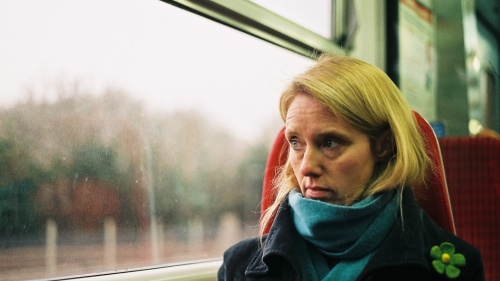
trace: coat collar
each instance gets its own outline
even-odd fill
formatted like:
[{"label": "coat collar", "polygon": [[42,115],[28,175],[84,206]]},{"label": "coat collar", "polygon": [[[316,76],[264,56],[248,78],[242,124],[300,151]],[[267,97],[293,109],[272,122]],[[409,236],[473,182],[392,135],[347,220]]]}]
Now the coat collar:
[{"label": "coat collar", "polygon": [[394,227],[385,240],[368,263],[358,279],[362,280],[364,276],[369,275],[372,271],[382,267],[397,266],[404,264],[410,264],[420,268],[424,271],[430,270],[431,264],[427,258],[431,247],[432,246],[428,236],[431,234],[425,231],[423,210],[419,206],[414,196],[412,188],[404,188],[402,198],[402,211],[398,214],[398,218]]},{"label": "coat collar", "polygon": [[288,261],[297,272],[298,264],[294,254],[293,245],[293,232],[296,231],[290,218],[290,206],[287,197],[279,207],[272,226],[268,234],[263,237],[262,246],[250,263],[246,270],[246,274],[258,274],[258,275],[267,273],[269,269],[267,264],[274,258],[280,258]]},{"label": "coat collar", "polygon": [[[402,197],[403,202],[402,206],[403,210],[399,213],[397,222],[388,236],[376,252],[363,271],[360,276],[368,275],[374,270],[378,268],[394,265],[409,264],[415,265],[425,270],[430,269],[430,264],[426,253],[430,250],[429,241],[422,226],[423,212],[419,207],[413,194],[412,188],[405,188]],[[248,266],[245,273],[251,275],[264,275],[270,271],[269,266],[273,259],[279,259],[287,261],[299,276],[297,259],[293,247],[294,243],[293,232],[296,231],[290,218],[289,211],[290,207],[287,198],[281,205],[278,210],[276,217],[269,233],[263,239],[263,244]]]}]

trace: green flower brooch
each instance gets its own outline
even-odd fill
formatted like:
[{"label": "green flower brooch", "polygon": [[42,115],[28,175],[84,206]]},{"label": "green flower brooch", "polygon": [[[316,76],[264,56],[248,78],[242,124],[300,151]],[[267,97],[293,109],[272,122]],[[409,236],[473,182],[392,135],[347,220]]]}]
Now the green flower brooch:
[{"label": "green flower brooch", "polygon": [[430,251],[430,254],[433,260],[432,264],[435,270],[440,274],[445,274],[449,279],[453,279],[457,278],[460,274],[460,269],[456,267],[465,266],[466,262],[465,257],[461,254],[455,252],[455,246],[449,242],[445,242],[438,246],[433,246]]}]

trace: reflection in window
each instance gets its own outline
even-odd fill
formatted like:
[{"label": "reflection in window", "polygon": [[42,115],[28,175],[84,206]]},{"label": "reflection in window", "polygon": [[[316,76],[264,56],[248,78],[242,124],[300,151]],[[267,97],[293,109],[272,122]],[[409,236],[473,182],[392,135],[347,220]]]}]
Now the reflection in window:
[{"label": "reflection in window", "polygon": [[281,124],[277,112],[277,101],[281,88],[290,77],[310,64],[310,60],[158,1],[126,0],[117,5],[115,1],[12,1],[0,2],[0,60],[3,66],[0,72],[0,244],[0,273],[4,279],[23,279],[80,274],[220,257],[225,248],[244,237],[256,234],[262,177],[270,140]]}]

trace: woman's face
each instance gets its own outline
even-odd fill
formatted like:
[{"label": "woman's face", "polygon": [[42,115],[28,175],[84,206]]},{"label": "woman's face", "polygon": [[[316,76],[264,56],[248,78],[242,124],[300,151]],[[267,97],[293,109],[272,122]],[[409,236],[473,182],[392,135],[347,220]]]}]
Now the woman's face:
[{"label": "woman's face", "polygon": [[375,163],[375,158],[371,150],[369,137],[329,111],[320,103],[309,95],[299,94],[293,100],[287,112],[286,119],[286,137],[290,145],[289,159],[302,193],[306,198],[315,199],[330,203],[344,205],[351,205],[361,194],[372,176]]}]

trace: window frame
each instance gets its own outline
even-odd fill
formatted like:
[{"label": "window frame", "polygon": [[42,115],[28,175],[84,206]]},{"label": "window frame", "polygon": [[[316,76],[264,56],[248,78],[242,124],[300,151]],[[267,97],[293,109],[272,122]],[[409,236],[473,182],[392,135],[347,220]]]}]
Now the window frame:
[{"label": "window frame", "polygon": [[250,1],[244,0],[160,0],[162,1],[197,14],[269,42],[307,57],[313,57],[321,53],[328,53],[345,54],[346,52],[333,41],[318,34],[296,23],[260,6]]},{"label": "window frame", "polygon": [[[149,267],[143,268],[136,268],[129,270],[110,272],[102,272],[91,274],[72,276],[68,276],[56,278],[58,280],[98,281],[102,280],[107,281],[123,281],[154,280],[158,281],[163,280],[181,280],[204,281],[213,280],[222,264],[222,260],[219,259],[215,260],[205,260],[174,264],[168,264],[164,266]],[[48,280],[55,280],[55,279],[45,279]]]}]

